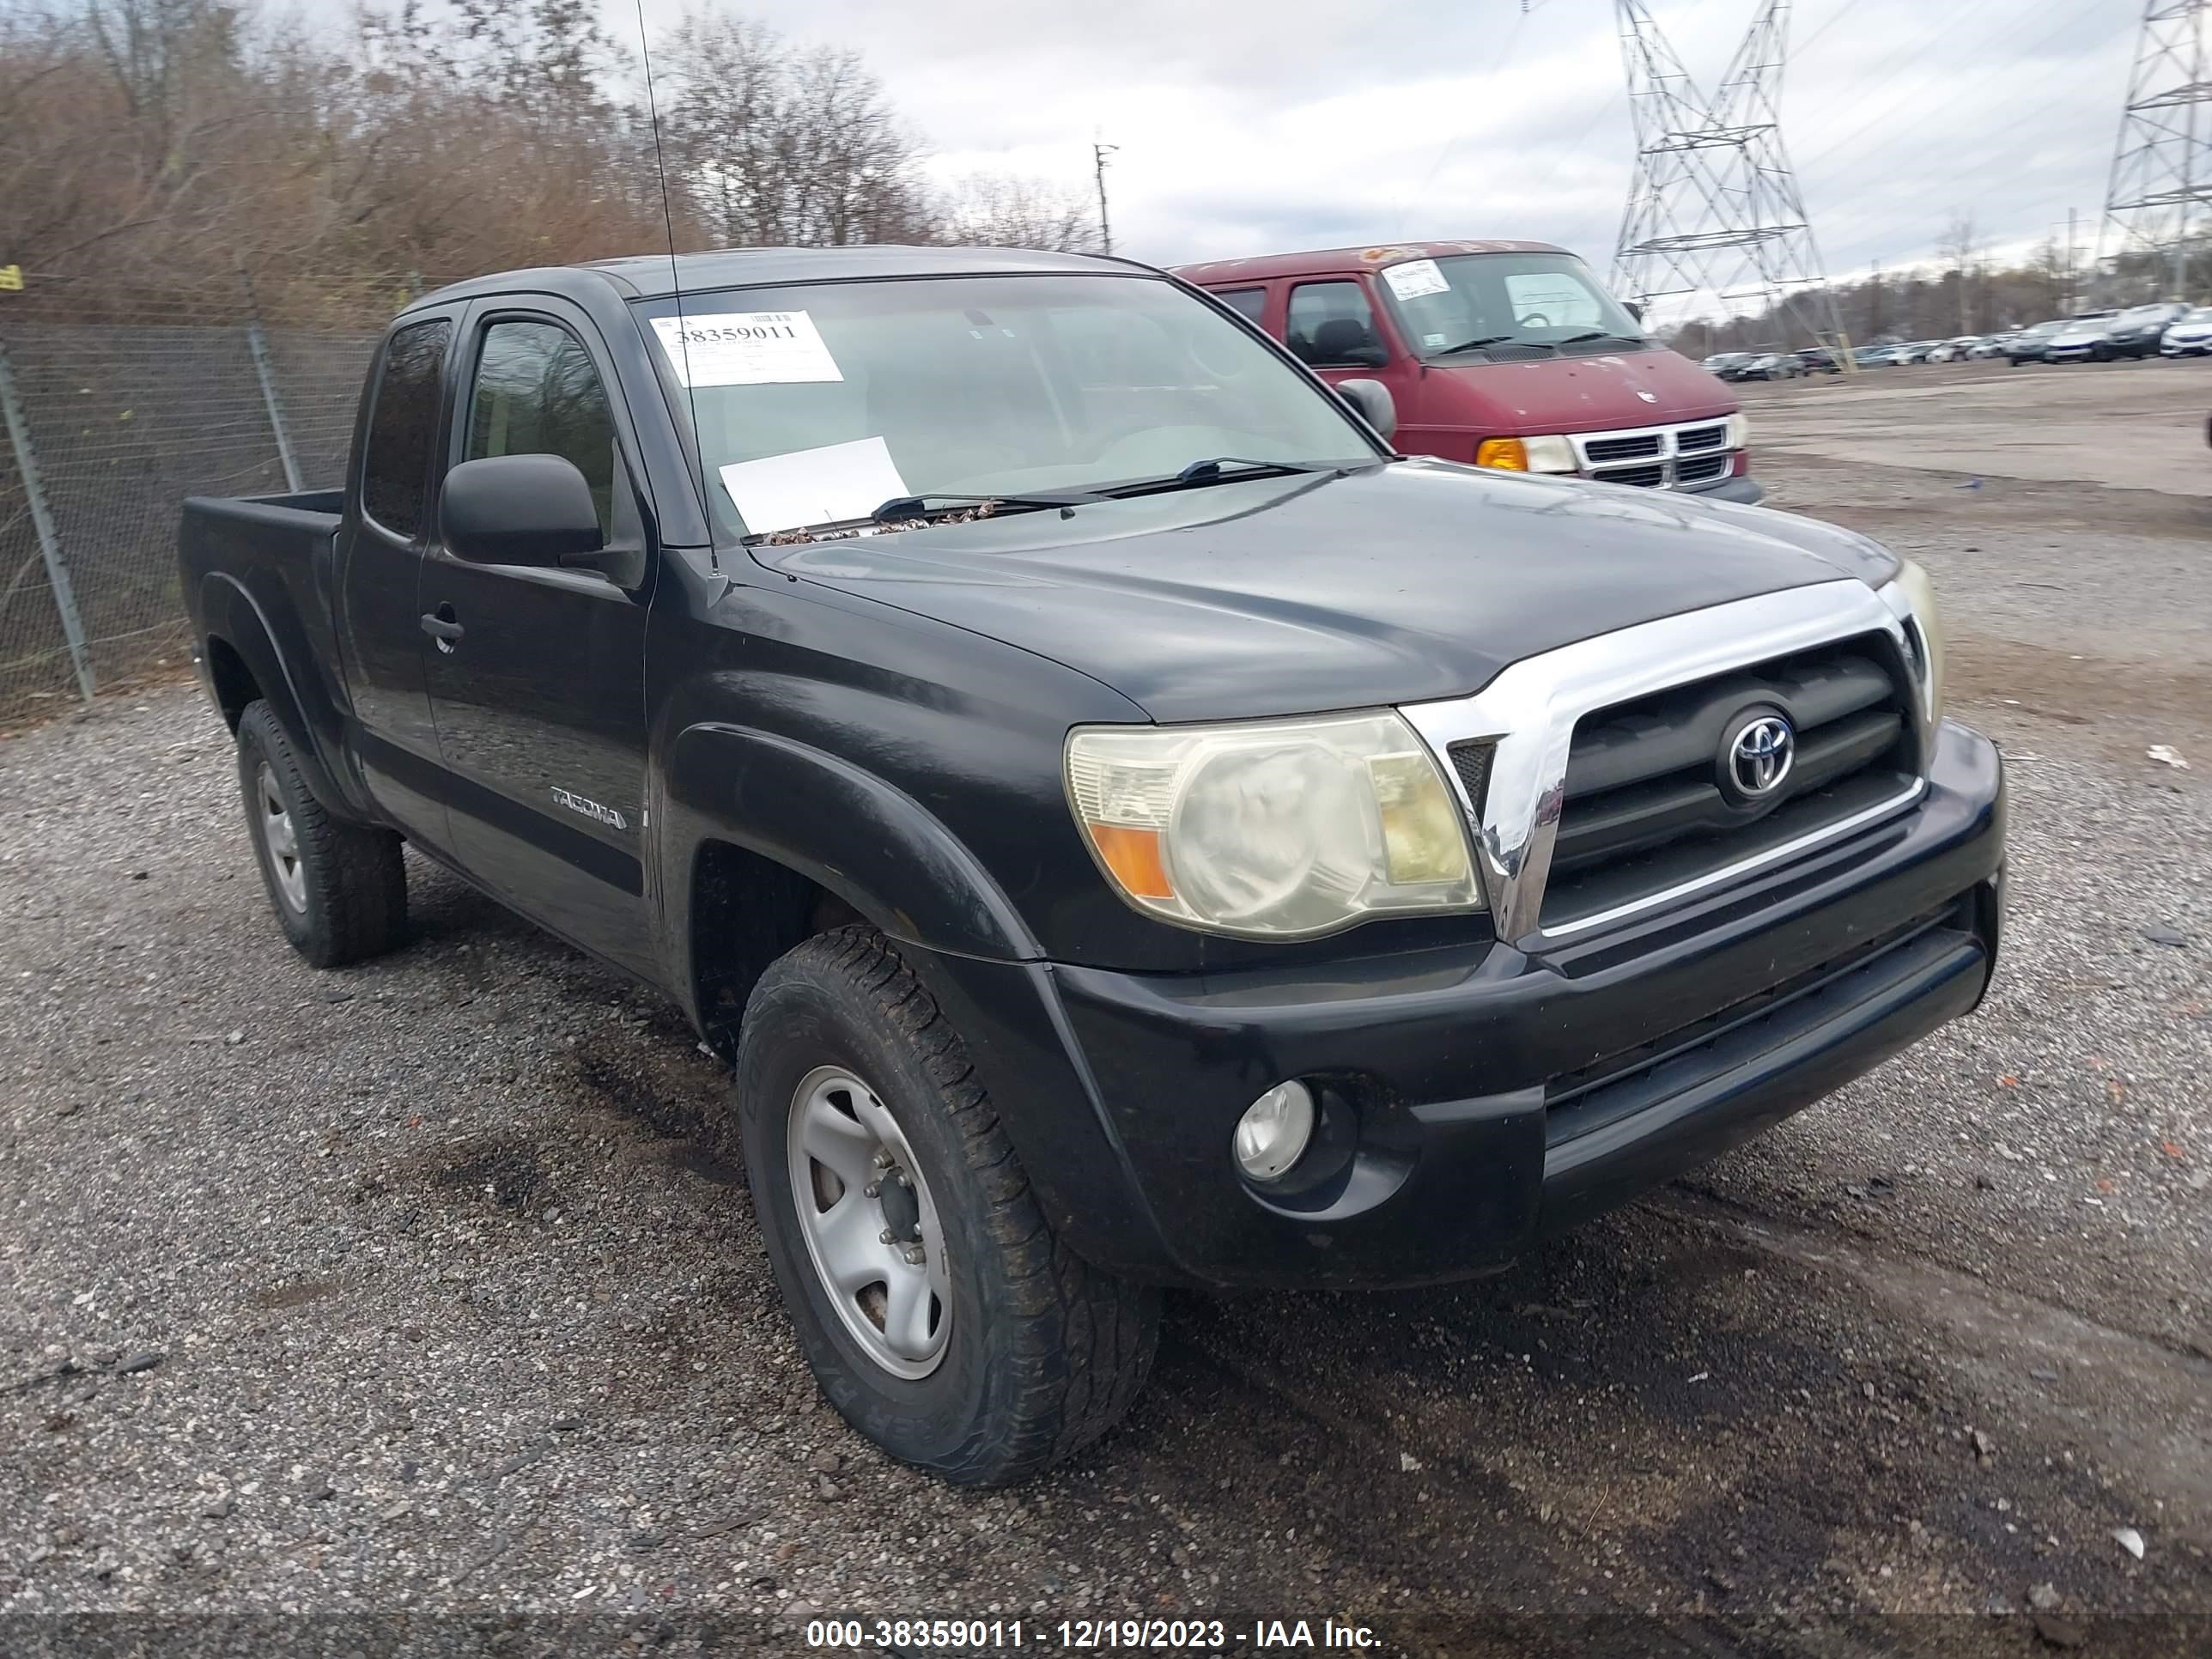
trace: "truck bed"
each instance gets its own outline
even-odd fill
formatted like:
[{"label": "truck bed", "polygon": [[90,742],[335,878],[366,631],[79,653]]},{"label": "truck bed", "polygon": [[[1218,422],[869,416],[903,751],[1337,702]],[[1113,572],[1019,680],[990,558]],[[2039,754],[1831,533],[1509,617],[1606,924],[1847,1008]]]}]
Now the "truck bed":
[{"label": "truck bed", "polygon": [[[286,665],[284,676],[308,709],[312,726],[327,729],[319,718],[335,708],[337,648],[331,599],[336,582],[336,544],[344,502],[341,489],[264,496],[189,498],[183,505],[179,544],[181,596],[201,638],[213,632],[230,638],[265,632]],[[261,619],[258,630],[210,626],[243,604]]]}]

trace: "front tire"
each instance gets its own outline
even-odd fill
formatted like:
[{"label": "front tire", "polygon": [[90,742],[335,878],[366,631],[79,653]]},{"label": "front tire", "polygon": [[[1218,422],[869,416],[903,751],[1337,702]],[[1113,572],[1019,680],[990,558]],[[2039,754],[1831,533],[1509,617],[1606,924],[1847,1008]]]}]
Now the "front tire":
[{"label": "front tire", "polygon": [[872,928],[853,925],[814,937],[774,963],[752,993],[743,1020],[737,1072],[738,1112],[756,1213],[796,1334],[824,1395],[854,1427],[893,1456],[962,1485],[1002,1485],[1030,1476],[1101,1437],[1124,1415],[1149,1372],[1158,1341],[1159,1295],[1095,1270],[1055,1239],[959,1036],[890,942]]},{"label": "front tire", "polygon": [[388,951],[404,941],[406,890],[400,838],[390,830],[343,822],[329,815],[306,783],[293,744],[265,702],[255,701],[245,708],[236,731],[238,772],[252,844],[272,909],[294,947],[316,968],[334,968]]}]

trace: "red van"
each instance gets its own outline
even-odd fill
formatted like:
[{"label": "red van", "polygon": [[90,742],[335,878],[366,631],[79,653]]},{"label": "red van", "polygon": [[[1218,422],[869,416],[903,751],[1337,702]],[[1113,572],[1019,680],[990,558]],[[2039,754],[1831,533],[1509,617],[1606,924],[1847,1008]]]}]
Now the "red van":
[{"label": "red van", "polygon": [[1729,388],[1695,363],[1646,336],[1635,315],[1608,295],[1578,257],[1535,241],[1430,241],[1270,256],[1177,267],[1175,274],[1204,289],[1261,326],[1333,384],[1356,378],[1380,382],[1395,404],[1395,442],[1402,451],[1486,465],[1695,492],[1733,501],[1756,502],[1764,492],[1749,477],[1744,420]]}]

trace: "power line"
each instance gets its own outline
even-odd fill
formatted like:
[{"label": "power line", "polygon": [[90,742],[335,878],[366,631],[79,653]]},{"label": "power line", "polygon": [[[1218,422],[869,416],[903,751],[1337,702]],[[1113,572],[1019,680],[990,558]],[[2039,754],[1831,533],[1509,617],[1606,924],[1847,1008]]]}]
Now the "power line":
[{"label": "power line", "polygon": [[[1511,58],[1532,9],[1528,0],[1524,0],[1503,50],[1482,84],[1482,91],[1486,94]],[[1416,200],[1425,198],[1453,151],[1466,136],[1467,127],[1462,125],[1448,139],[1418,191]],[[1414,203],[1409,203],[1401,210],[1395,234],[1403,236],[1407,222],[1413,210]]]}]

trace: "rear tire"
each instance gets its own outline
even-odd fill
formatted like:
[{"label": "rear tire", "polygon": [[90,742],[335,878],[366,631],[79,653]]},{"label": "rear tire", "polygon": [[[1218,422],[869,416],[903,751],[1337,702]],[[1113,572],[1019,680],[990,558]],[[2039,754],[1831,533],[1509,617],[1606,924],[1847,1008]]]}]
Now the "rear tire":
[{"label": "rear tire", "polygon": [[399,837],[390,830],[343,822],[331,816],[307,787],[290,740],[265,702],[255,701],[246,708],[236,729],[238,769],[252,845],[272,908],[292,945],[316,968],[333,968],[386,952],[404,942],[407,890]]},{"label": "rear tire", "polygon": [[[1054,1238],[959,1036],[892,945],[872,927],[849,925],[812,938],[772,964],[751,994],[743,1019],[736,1081],[743,1149],[758,1222],[797,1336],[824,1395],[854,1427],[891,1455],[962,1485],[1001,1485],[1031,1476],[1103,1435],[1122,1418],[1149,1373],[1158,1336],[1159,1293],[1096,1271]],[[918,1318],[896,1317],[896,1281],[927,1273],[931,1286]],[[849,1204],[853,1228],[834,1219]]]}]

